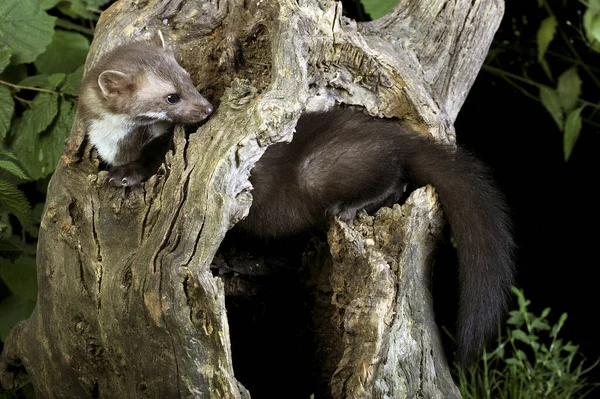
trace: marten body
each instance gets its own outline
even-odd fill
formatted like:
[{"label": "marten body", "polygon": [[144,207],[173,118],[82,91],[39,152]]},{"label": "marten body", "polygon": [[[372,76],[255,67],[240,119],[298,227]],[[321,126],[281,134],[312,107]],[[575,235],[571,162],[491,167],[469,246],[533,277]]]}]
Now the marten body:
[{"label": "marten body", "polygon": [[508,291],[513,281],[513,258],[514,246],[506,204],[503,196],[493,183],[486,168],[472,156],[462,150],[443,145],[412,131],[403,124],[390,119],[373,118],[361,112],[338,108],[322,113],[306,113],[299,119],[293,142],[272,144],[254,167],[250,180],[253,185],[253,204],[246,219],[239,223],[240,228],[255,235],[269,237],[293,234],[326,222],[332,215],[346,220],[353,219],[359,210],[373,211],[397,202],[408,184],[420,186],[430,183],[434,186],[458,247],[460,299],[457,338],[459,364],[468,365],[477,357],[488,338],[495,335],[497,324],[506,311]]},{"label": "marten body", "polygon": [[[237,225],[239,229],[261,237],[276,237],[297,233],[327,222],[333,216],[351,220],[360,209],[371,211],[398,201],[409,181],[418,185],[432,184],[436,190],[458,246],[459,262],[460,303],[457,340],[459,360],[464,366],[474,360],[489,337],[494,334],[497,322],[505,312],[507,292],[513,280],[513,244],[505,201],[490,179],[485,167],[471,156],[422,136],[395,120],[374,118],[353,110],[337,108],[323,113],[307,113],[300,117],[292,143],[277,143],[268,148],[251,172],[253,203],[248,216]],[[90,140],[111,169],[112,183],[118,186],[137,184],[155,173],[164,156],[166,131],[171,123],[191,123],[201,121],[213,111],[209,103],[197,93],[188,75],[162,47],[146,43],[118,49],[85,76],[80,101]],[[186,102],[182,108],[174,107],[167,99],[173,93]]]}]

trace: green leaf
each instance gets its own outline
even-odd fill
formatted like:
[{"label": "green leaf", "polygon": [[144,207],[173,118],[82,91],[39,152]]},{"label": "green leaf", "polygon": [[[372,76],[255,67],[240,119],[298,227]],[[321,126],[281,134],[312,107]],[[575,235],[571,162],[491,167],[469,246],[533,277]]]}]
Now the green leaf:
[{"label": "green leaf", "polygon": [[564,346],[563,345],[562,350],[566,351],[570,353],[576,353],[579,348],[579,346],[577,345],[568,344]]},{"label": "green leaf", "polygon": [[99,8],[109,3],[114,0],[85,0],[85,1],[90,7]]},{"label": "green leaf", "polygon": [[532,342],[531,341],[528,335],[521,330],[512,330],[511,333],[513,338],[528,344]]},{"label": "green leaf", "polygon": [[61,2],[57,7],[60,12],[69,17],[73,19],[80,19],[97,20],[98,16],[88,10],[86,4],[79,0],[72,0],[68,2]]},{"label": "green leaf", "polygon": [[509,365],[518,366],[522,363],[520,361],[514,358],[508,358],[504,361]]},{"label": "green leaf", "polygon": [[16,295],[10,295],[0,302],[0,340],[5,341],[11,329],[19,322],[28,318],[35,307],[35,302],[23,298]]},{"label": "green leaf", "polygon": [[14,263],[0,258],[0,276],[12,293],[20,297],[34,301],[37,299],[37,286],[36,263],[35,257],[21,256]]},{"label": "green leaf", "polygon": [[0,48],[0,73],[4,71],[5,68],[9,65],[12,53],[11,49],[9,48],[3,48],[5,49]]},{"label": "green leaf", "polygon": [[14,113],[15,104],[9,89],[4,86],[0,86],[0,137],[4,138],[7,134],[10,126],[12,117]]},{"label": "green leaf", "polygon": [[[3,259],[0,258],[0,262],[3,262],[11,260],[16,260],[19,256],[24,255],[36,258],[35,257],[37,248],[37,244],[31,244],[23,243],[18,235],[14,235],[10,229],[6,229],[6,238],[0,239],[0,252],[5,252],[1,254]],[[4,214],[7,216],[1,218],[8,220],[8,214]]]},{"label": "green leaf", "polygon": [[9,212],[15,215],[23,227],[30,233],[34,235],[36,234],[36,230],[34,224],[33,214],[26,197],[15,185],[3,179],[0,179],[0,210]]},{"label": "green leaf", "polygon": [[585,12],[583,18],[583,25],[586,36],[589,42],[589,46],[595,51],[600,52],[600,10],[595,3],[591,0],[589,7]]},{"label": "green leaf", "polygon": [[0,3],[0,47],[8,46],[13,52],[13,62],[18,64],[23,63],[33,62],[39,54],[43,53],[46,47],[51,42],[54,31],[54,26],[55,18],[48,15],[38,6],[34,0],[2,0]]},{"label": "green leaf", "polygon": [[65,29],[75,31],[91,36],[93,35],[93,30],[90,28],[76,24],[66,19],[60,18],[59,17],[56,21],[56,26]]},{"label": "green leaf", "polygon": [[532,328],[536,330],[550,330],[551,327],[550,326],[547,322],[537,319],[532,322]]},{"label": "green leaf", "polygon": [[578,75],[576,66],[573,66],[561,74],[558,79],[557,90],[562,108],[567,113],[574,109],[581,94],[581,90],[582,82]]},{"label": "green leaf", "polygon": [[545,318],[550,314],[551,310],[551,308],[545,308],[542,313],[541,316],[541,318]]},{"label": "green leaf", "polygon": [[373,20],[377,19],[383,16],[393,9],[399,2],[398,0],[361,0],[365,11],[370,15]]},{"label": "green leaf", "polygon": [[521,312],[517,311],[511,311],[510,313],[510,317],[507,321],[507,324],[514,325],[518,327],[523,324],[524,320],[523,314]]},{"label": "green leaf", "polygon": [[52,75],[42,74],[29,76],[24,79],[18,84],[22,86],[43,88],[49,90],[55,90],[62,84],[66,77],[66,73],[57,73]]},{"label": "green leaf", "polygon": [[19,132],[19,136],[26,135],[34,136],[43,131],[52,123],[58,112],[58,95],[49,93],[42,92],[37,95],[31,104],[31,109],[24,112]]},{"label": "green leaf", "polygon": [[563,131],[564,127],[564,116],[561,105],[558,93],[553,89],[547,86],[540,86],[540,92],[541,102],[552,117],[561,131]]},{"label": "green leaf", "polygon": [[84,64],[89,48],[89,40],[84,36],[79,33],[60,30],[56,30],[52,41],[44,53],[40,55],[34,63],[38,71],[49,74],[57,73],[61,72],[68,73],[74,72],[78,67]]},{"label": "green leaf", "polygon": [[44,87],[50,90],[55,90],[64,82],[66,75],[65,73],[57,73],[50,75],[48,78],[47,87]]},{"label": "green leaf", "polygon": [[60,99],[60,103],[58,116],[50,127],[42,135],[22,134],[18,134],[13,144],[12,149],[13,153],[16,154],[21,163],[30,177],[35,180],[39,179],[48,175],[54,171],[64,150],[64,141],[69,135],[74,116],[73,104],[65,99]]},{"label": "green leaf", "polygon": [[46,88],[48,85],[48,81],[49,75],[45,74],[40,74],[38,75],[34,75],[28,76],[19,82],[20,87],[21,86]]},{"label": "green leaf", "polygon": [[82,65],[74,72],[68,75],[67,76],[65,82],[60,89],[61,92],[71,95],[76,96],[78,95],[79,90],[83,75],[84,70],[84,66]]},{"label": "green leaf", "polygon": [[54,7],[63,0],[36,0],[37,4],[39,5],[42,10],[47,10]]},{"label": "green leaf", "polygon": [[5,69],[0,75],[0,79],[4,81],[11,82],[18,82],[23,79],[28,75],[27,66],[23,64],[14,65],[16,64],[9,64]]},{"label": "green leaf", "polygon": [[570,112],[567,116],[566,123],[565,122],[564,141],[563,147],[564,151],[565,161],[568,161],[571,155],[573,149],[579,137],[582,126],[581,112],[585,106],[583,106]]},{"label": "green leaf", "polygon": [[0,160],[0,169],[2,169],[19,178],[23,180],[29,180],[28,176],[27,176],[17,164],[9,160]]},{"label": "green leaf", "polygon": [[542,62],[548,47],[552,41],[554,37],[558,23],[555,17],[553,15],[548,17],[542,21],[538,30],[537,35],[538,62]]},{"label": "green leaf", "polygon": [[96,20],[98,19],[98,15],[97,15],[92,12],[88,10],[88,6],[87,5],[84,1],[80,0],[71,0],[71,10],[79,16],[85,19],[92,20]]}]

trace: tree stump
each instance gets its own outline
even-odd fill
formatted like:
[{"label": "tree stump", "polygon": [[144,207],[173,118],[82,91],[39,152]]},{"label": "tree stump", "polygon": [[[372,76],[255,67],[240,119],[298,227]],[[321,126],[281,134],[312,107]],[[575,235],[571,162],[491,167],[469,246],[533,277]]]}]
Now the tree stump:
[{"label": "tree stump", "polygon": [[[273,272],[261,258],[251,255],[238,264],[219,247],[229,229],[246,215],[251,204],[250,169],[271,143],[292,139],[294,128],[309,99],[326,93],[340,103],[364,107],[373,117],[397,117],[410,121],[416,131],[446,142],[454,140],[453,122],[479,70],[501,18],[504,5],[501,0],[404,0],[383,19],[361,24],[342,16],[342,4],[327,0],[213,0],[120,0],[102,14],[86,64],[86,70],[112,47],[162,31],[201,92],[215,105],[216,113],[193,134],[176,126],[173,147],[159,173],[140,187],[122,190],[108,185],[77,116],[63,156],[49,186],[38,246],[38,302],[32,315],[12,330],[0,359],[0,380],[5,388],[15,387],[28,374],[39,398],[247,397],[251,395],[234,376],[229,323],[225,297],[253,296],[253,279],[238,278],[256,271],[270,276]],[[314,305],[311,326],[320,362],[313,385],[303,388],[317,397],[352,398],[442,398],[461,397],[450,375],[434,319],[429,287],[431,255],[444,223],[433,187],[414,190],[404,205],[381,209],[375,216],[362,215],[351,226],[336,220],[328,233],[325,251],[304,251],[303,260]],[[296,397],[293,387],[272,393],[279,397]]]}]

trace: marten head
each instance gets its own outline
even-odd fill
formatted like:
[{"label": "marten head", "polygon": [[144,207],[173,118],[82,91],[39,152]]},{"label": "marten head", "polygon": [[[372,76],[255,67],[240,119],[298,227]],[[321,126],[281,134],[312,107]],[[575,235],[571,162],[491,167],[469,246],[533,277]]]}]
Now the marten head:
[{"label": "marten head", "polygon": [[100,109],[116,115],[126,115],[135,123],[145,124],[161,121],[190,124],[202,121],[213,112],[213,107],[196,89],[189,75],[177,62],[172,52],[165,42],[160,30],[156,37],[150,40],[136,42],[119,47],[104,56],[100,62],[87,74],[82,87],[82,95],[93,95],[91,112]]}]

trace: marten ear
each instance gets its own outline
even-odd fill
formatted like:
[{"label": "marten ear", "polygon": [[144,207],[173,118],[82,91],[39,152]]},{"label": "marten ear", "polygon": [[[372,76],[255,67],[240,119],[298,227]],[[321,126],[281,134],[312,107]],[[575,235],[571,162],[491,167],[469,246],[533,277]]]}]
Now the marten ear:
[{"label": "marten ear", "polygon": [[134,87],[133,81],[129,75],[115,70],[106,70],[101,73],[98,78],[98,84],[105,97],[112,97],[125,94],[131,92]]}]

